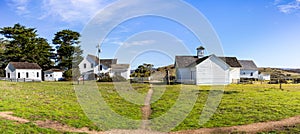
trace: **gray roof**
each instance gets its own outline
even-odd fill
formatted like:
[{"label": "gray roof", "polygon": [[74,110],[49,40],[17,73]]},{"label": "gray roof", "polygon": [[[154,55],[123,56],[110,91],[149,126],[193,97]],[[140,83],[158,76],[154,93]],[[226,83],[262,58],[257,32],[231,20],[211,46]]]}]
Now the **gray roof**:
[{"label": "gray roof", "polygon": [[240,63],[239,62],[236,57],[217,57],[219,58],[225,62],[231,67],[240,67],[238,68],[242,67]]},{"label": "gray roof", "polygon": [[22,62],[9,62],[9,64],[10,64],[16,69],[43,69],[36,63]]},{"label": "gray roof", "polygon": [[[106,66],[110,68],[112,64],[116,64],[117,63],[117,59],[100,59],[101,64]],[[99,58],[96,56],[88,54],[87,57],[91,58],[96,64],[99,64]]]},{"label": "gray roof", "polygon": [[240,69],[245,70],[258,70],[258,69],[255,63],[253,62],[255,61],[249,60],[239,60],[239,61],[242,66],[242,68]]},{"label": "gray roof", "polygon": [[129,64],[112,64],[111,67],[113,70],[116,69],[128,69],[129,68]]},{"label": "gray roof", "polygon": [[[197,65],[205,60],[211,56],[210,54],[210,56],[206,56],[201,58],[199,58],[196,56],[176,56],[175,59],[176,63],[175,63],[177,67],[182,68],[188,67],[192,67]],[[229,65],[231,67],[241,67],[241,66],[238,61],[236,57],[217,57],[219,58]]]}]

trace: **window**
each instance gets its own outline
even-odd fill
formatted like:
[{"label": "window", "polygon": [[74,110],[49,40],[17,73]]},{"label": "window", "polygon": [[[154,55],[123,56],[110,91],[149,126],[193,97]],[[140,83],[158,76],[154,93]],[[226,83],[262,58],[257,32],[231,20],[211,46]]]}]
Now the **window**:
[{"label": "window", "polygon": [[253,76],[253,72],[251,72],[250,76]]},{"label": "window", "polygon": [[52,77],[51,73],[50,76],[51,77]]},{"label": "window", "polygon": [[94,68],[94,64],[92,62],[91,64],[91,68]]},{"label": "window", "polygon": [[20,78],[20,72],[18,72],[18,78]]},{"label": "window", "polygon": [[84,68],[86,68],[86,63],[84,63]]},{"label": "window", "polygon": [[100,71],[102,71],[102,65],[100,65],[99,68]]},{"label": "window", "polygon": [[48,77],[48,75],[45,76]]},{"label": "window", "polygon": [[[39,72],[37,72],[37,78],[39,78]],[[47,75],[46,76],[47,78]]]},{"label": "window", "polygon": [[10,73],[7,73],[7,77],[10,78]]},{"label": "window", "polygon": [[30,73],[26,72],[26,78],[29,78],[29,74]]}]

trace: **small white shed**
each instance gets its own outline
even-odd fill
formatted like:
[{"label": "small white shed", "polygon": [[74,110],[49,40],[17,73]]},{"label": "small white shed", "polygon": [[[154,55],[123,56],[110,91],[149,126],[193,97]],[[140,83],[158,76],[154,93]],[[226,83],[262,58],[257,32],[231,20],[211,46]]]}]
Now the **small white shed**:
[{"label": "small white shed", "polygon": [[58,81],[63,79],[63,72],[65,71],[58,69],[51,69],[44,71],[44,81]]}]

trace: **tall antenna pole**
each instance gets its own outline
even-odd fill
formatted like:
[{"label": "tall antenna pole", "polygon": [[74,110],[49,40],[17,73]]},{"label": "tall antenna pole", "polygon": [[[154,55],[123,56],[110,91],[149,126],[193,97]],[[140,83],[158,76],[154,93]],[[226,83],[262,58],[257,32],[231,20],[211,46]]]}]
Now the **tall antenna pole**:
[{"label": "tall antenna pole", "polygon": [[100,52],[101,54],[100,42],[97,46],[98,60],[99,68],[98,66],[98,70],[99,74],[101,70],[100,69],[100,65],[101,67],[100,62]]}]

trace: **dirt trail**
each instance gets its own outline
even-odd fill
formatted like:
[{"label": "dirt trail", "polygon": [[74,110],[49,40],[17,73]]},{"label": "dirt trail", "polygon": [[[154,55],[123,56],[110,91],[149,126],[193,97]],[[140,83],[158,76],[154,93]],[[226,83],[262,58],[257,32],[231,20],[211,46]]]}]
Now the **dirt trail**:
[{"label": "dirt trail", "polygon": [[300,116],[294,116],[296,117],[292,117],[278,121],[272,121],[256,123],[245,125],[236,126],[228,127],[209,128],[205,128],[194,130],[189,130],[177,132],[171,132],[171,134],[201,134],[220,133],[224,133],[241,132],[245,132],[248,134],[255,134],[258,132],[275,130],[275,129],[279,130],[281,129],[285,129],[282,127],[288,126],[292,126],[296,124],[300,124]]},{"label": "dirt trail", "polygon": [[149,118],[151,114],[152,110],[151,112],[151,104],[150,106],[151,102],[152,95],[153,93],[152,84],[150,84],[150,88],[145,98],[144,105],[141,109],[142,113],[142,120],[141,129],[144,130],[150,130],[149,123],[150,125],[150,121]]},{"label": "dirt trail", "polygon": [[[57,131],[64,132],[76,132],[80,133],[97,134],[104,134],[104,132],[102,132],[92,131],[87,128],[76,128],[61,124],[61,123],[55,121],[51,121],[47,120],[45,121],[35,121],[34,124],[42,128],[48,128],[53,129]],[[29,120],[13,116],[12,117],[13,112],[0,112],[0,117],[4,118],[4,119],[16,121],[20,123],[26,123],[30,122]]]}]

